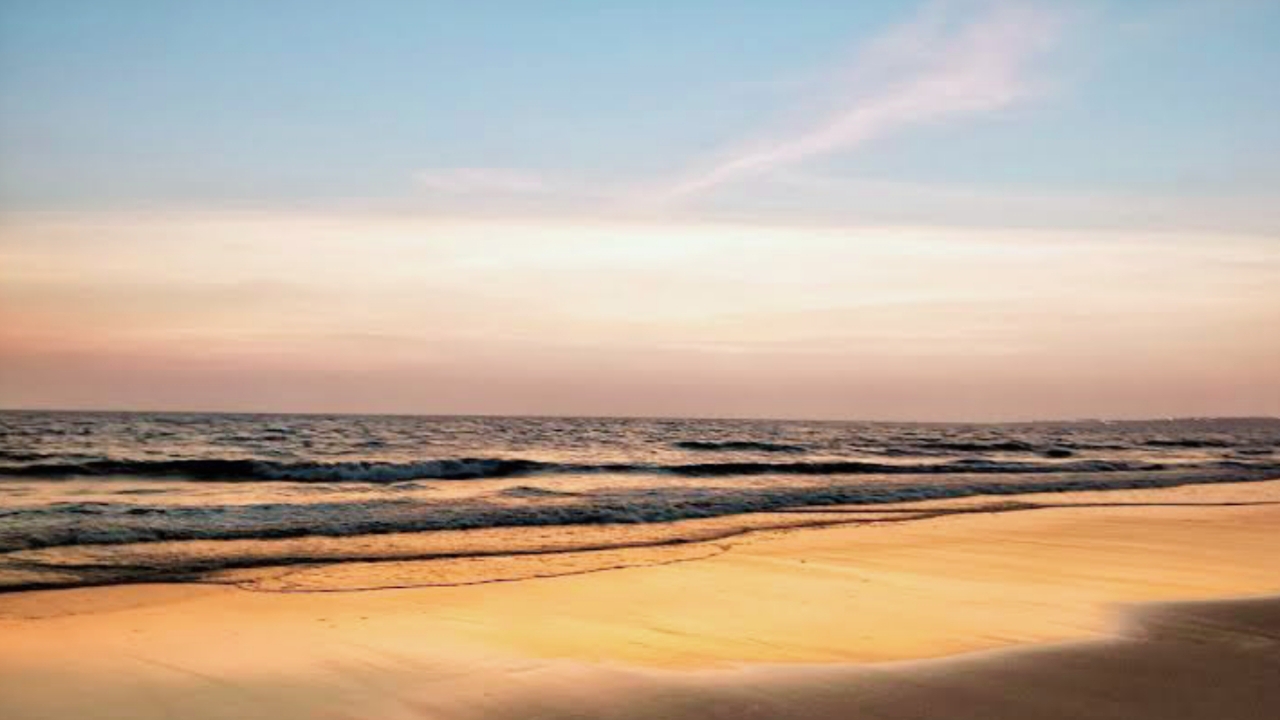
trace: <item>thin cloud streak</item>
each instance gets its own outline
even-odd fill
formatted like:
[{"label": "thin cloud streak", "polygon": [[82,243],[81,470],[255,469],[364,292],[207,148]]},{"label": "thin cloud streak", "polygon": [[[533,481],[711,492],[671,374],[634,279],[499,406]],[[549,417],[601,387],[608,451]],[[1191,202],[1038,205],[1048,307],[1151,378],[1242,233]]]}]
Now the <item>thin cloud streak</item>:
[{"label": "thin cloud streak", "polygon": [[[846,150],[915,125],[968,117],[1005,108],[1036,93],[1038,87],[1027,74],[1034,60],[1053,46],[1063,22],[1055,13],[1036,5],[1004,3],[988,5],[977,19],[957,27],[946,4],[930,3],[915,20],[873,41],[845,76],[853,80],[832,91],[855,94],[851,102],[842,102],[840,110],[819,123],[731,155],[711,168],[678,183],[665,194],[673,200],[701,194],[723,184],[764,174],[815,157]],[[864,86],[860,92],[848,84]]]}]

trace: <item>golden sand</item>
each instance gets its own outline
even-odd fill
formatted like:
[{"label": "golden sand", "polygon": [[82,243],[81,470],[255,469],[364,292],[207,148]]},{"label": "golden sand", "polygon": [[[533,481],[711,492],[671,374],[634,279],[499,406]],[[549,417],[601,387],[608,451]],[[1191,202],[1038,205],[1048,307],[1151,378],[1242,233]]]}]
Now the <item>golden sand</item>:
[{"label": "golden sand", "polygon": [[[49,718],[846,717],[861,711],[873,717],[937,717],[941,702],[953,717],[1138,717],[1161,710],[1160,702],[1198,688],[1201,705],[1182,707],[1188,717],[1264,717],[1280,708],[1280,616],[1273,603],[1187,606],[1118,625],[1122,605],[1280,594],[1280,481],[1150,490],[1019,496],[1017,506],[984,498],[874,508],[822,508],[822,519],[850,524],[748,533],[696,543],[517,558],[450,559],[292,568],[224,578],[240,585],[151,585],[19,593],[0,597],[0,718]],[[339,588],[434,585],[409,589],[327,592]],[[1223,705],[1244,696],[1246,706]]]}]

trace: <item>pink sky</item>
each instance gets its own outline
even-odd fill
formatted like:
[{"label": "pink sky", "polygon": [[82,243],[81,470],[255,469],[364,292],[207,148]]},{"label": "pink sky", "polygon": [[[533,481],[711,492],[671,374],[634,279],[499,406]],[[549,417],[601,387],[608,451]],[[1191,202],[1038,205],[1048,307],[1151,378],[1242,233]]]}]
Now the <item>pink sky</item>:
[{"label": "pink sky", "polygon": [[1268,239],[1229,235],[700,224],[679,225],[613,221],[451,222],[378,214],[115,214],[11,216],[0,243],[0,406],[19,407],[438,413],[664,415],[973,420],[1062,417],[1280,414],[1280,248]]}]

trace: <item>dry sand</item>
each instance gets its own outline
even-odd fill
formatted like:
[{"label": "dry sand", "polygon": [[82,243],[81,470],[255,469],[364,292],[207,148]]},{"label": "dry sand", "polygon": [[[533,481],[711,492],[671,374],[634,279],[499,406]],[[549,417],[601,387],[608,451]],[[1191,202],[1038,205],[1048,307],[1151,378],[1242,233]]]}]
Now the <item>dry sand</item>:
[{"label": "dry sand", "polygon": [[[837,718],[1280,717],[1280,600],[1280,528],[1280,481],[1153,490],[1018,497],[1052,507],[993,505],[989,498],[874,508],[822,508],[823,521],[849,519],[852,524],[754,533],[708,542],[580,555],[367,564],[293,569],[227,578],[242,585],[145,585],[0,595],[0,718],[39,718]],[[413,583],[423,577],[452,581],[523,579],[448,587],[341,592],[314,590]]]}]

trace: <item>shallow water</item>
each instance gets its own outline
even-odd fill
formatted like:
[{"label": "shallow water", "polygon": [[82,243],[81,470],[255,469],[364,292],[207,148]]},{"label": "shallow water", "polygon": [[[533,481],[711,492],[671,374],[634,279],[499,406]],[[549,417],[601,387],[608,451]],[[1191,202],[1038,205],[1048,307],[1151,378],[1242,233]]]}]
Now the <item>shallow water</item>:
[{"label": "shallow water", "polygon": [[[366,538],[386,534],[506,528],[503,542],[513,542],[521,528],[642,524],[837,504],[869,504],[914,499],[1089,489],[1148,487],[1280,477],[1280,419],[1041,423],[989,425],[710,420],[0,412],[0,589],[151,579],[191,579],[215,570],[283,563],[343,561],[343,546],[351,547],[350,560],[378,559],[377,543]],[[307,538],[325,542],[323,554],[308,554]],[[332,538],[365,538],[335,545]]]}]

